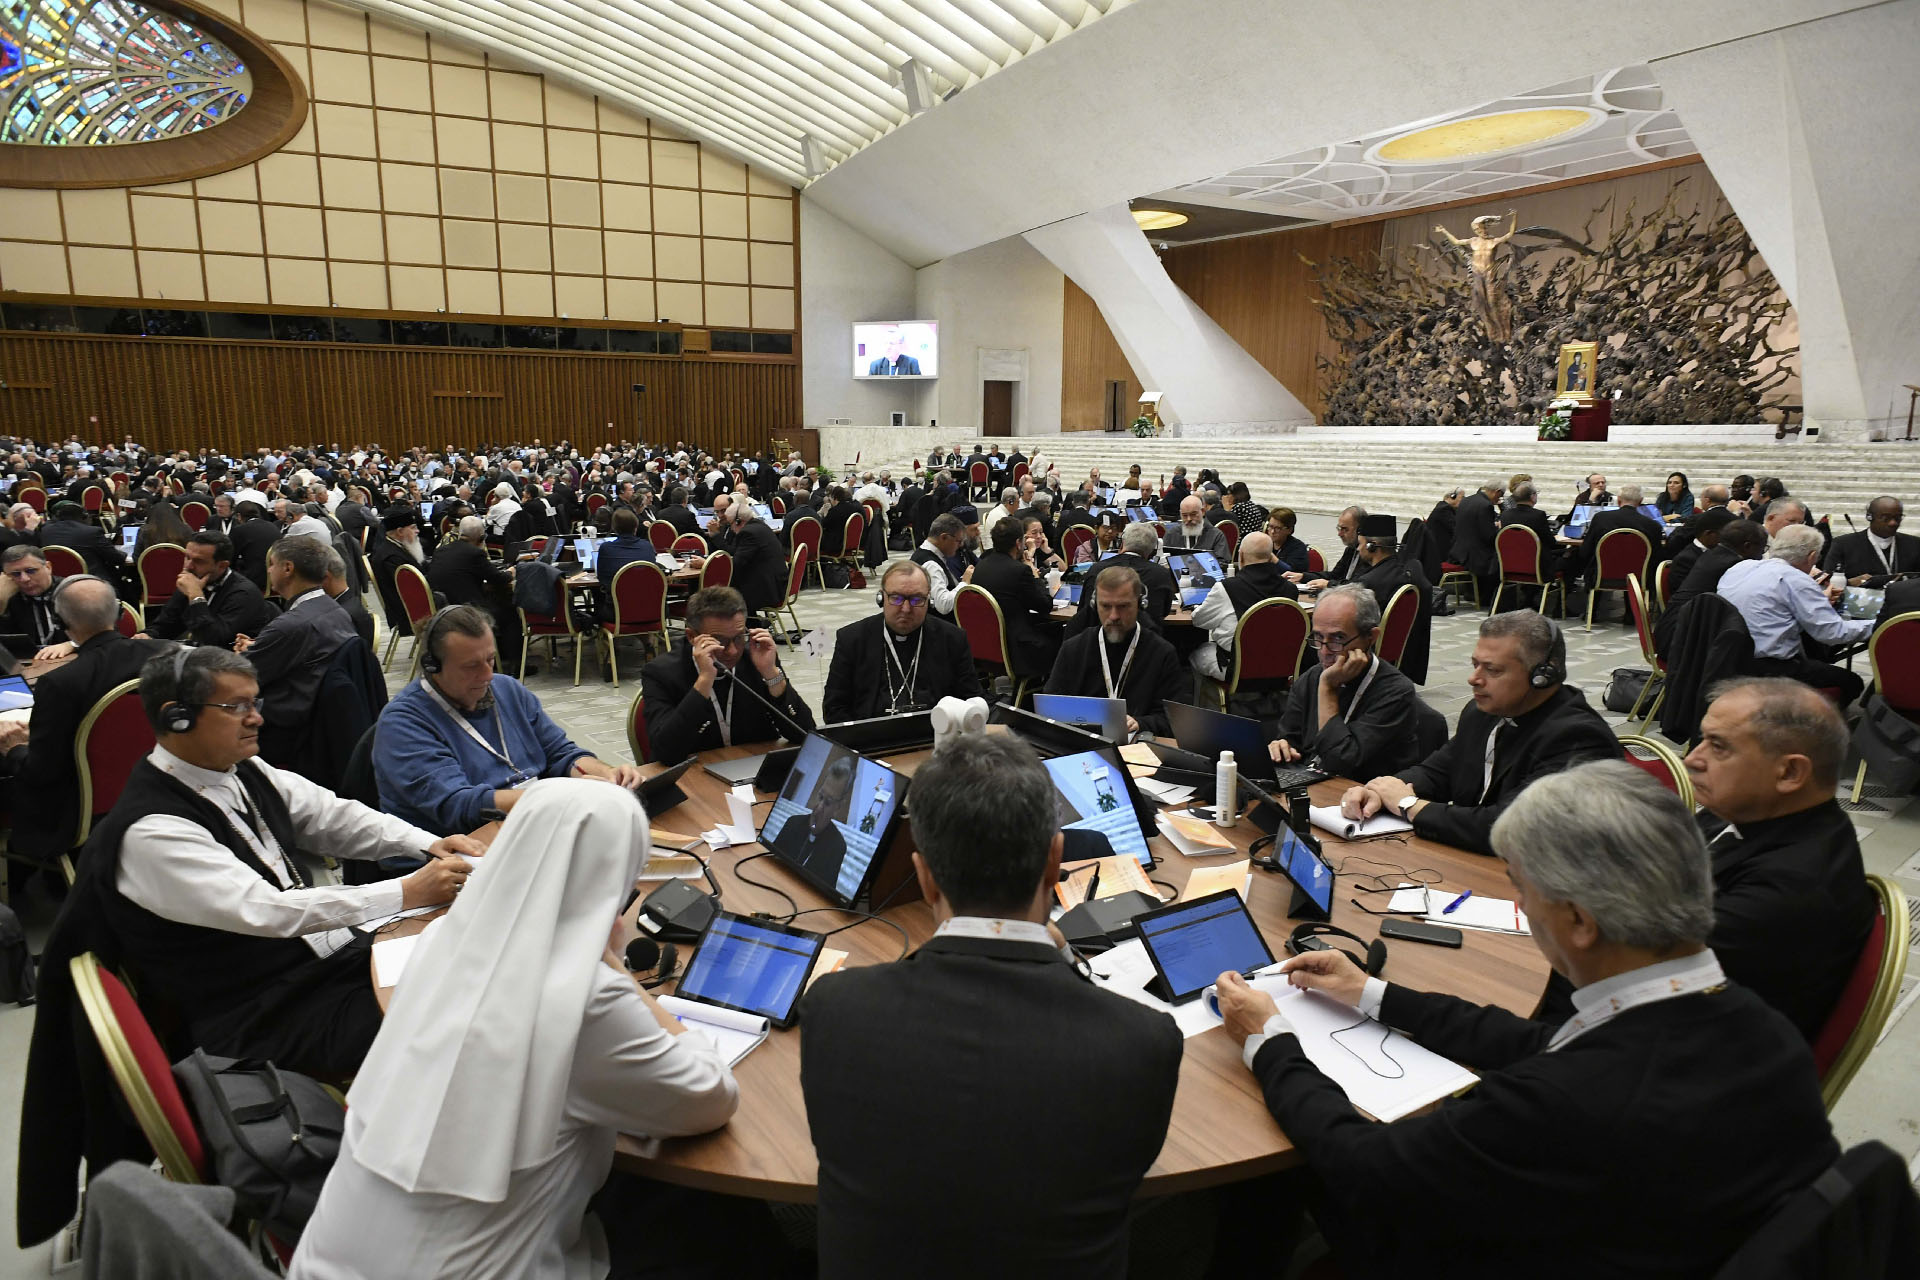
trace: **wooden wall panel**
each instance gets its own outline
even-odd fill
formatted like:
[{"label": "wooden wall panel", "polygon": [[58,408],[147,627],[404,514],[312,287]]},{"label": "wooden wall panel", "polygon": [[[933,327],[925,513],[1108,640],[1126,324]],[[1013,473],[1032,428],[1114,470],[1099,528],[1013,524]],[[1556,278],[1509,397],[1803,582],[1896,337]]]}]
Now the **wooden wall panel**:
[{"label": "wooden wall panel", "polygon": [[[1171,280],[1318,416],[1322,407],[1316,361],[1334,350],[1313,300],[1311,269],[1302,257],[1320,263],[1331,257],[1377,253],[1383,226],[1374,223],[1345,226],[1318,226],[1171,249],[1161,255]],[[1098,429],[1103,425],[1105,381],[1128,377],[1130,403],[1138,398],[1141,386],[1091,298],[1068,281],[1064,306],[1062,430]]]},{"label": "wooden wall panel", "polygon": [[1105,395],[1107,381],[1125,379],[1128,384],[1127,403],[1135,406],[1143,387],[1092,298],[1069,279],[1065,283],[1063,311],[1063,364],[1061,426],[1062,431],[1101,430],[1105,425]]},{"label": "wooden wall panel", "polygon": [[[89,441],[130,437],[159,449],[212,445],[228,452],[291,444],[379,442],[390,449],[565,439],[584,445],[612,439],[640,439],[635,406],[644,401],[644,438],[657,442],[682,439],[712,449],[761,449],[771,435],[792,434],[800,419],[799,364],[791,362],[707,360],[620,355],[313,345],[0,333],[0,384],[46,384],[48,389],[0,388],[0,432],[44,439],[75,434]],[[635,383],[648,387],[644,399],[631,390]]]}]

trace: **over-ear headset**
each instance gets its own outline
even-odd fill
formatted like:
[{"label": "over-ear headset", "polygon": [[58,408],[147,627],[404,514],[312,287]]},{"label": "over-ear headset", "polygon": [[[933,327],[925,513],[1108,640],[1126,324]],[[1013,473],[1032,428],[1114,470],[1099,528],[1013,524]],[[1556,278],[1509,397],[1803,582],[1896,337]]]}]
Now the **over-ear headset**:
[{"label": "over-ear headset", "polygon": [[178,734],[190,732],[197,721],[200,709],[198,705],[184,702],[179,699],[185,664],[192,652],[191,647],[182,644],[176,653],[172,668],[173,682],[175,687],[173,700],[164,705],[161,710],[167,731]]},{"label": "over-ear headset", "polygon": [[1545,689],[1563,682],[1567,678],[1564,635],[1550,620],[1548,624],[1552,631],[1552,639],[1546,659],[1532,668],[1530,672],[1530,686],[1535,689]]},{"label": "over-ear headset", "polygon": [[427,674],[437,674],[443,670],[442,659],[436,648],[437,635],[444,619],[454,606],[447,606],[435,612],[429,620],[420,636],[421,654],[421,670]]},{"label": "over-ear headset", "polygon": [[1290,934],[1287,944],[1287,951],[1297,954],[1302,953],[1301,942],[1310,938],[1339,937],[1361,944],[1365,949],[1365,959],[1341,948],[1337,948],[1370,976],[1377,977],[1383,971],[1387,958],[1387,948],[1384,941],[1377,939],[1370,942],[1349,931],[1325,922],[1311,922],[1298,925]]}]

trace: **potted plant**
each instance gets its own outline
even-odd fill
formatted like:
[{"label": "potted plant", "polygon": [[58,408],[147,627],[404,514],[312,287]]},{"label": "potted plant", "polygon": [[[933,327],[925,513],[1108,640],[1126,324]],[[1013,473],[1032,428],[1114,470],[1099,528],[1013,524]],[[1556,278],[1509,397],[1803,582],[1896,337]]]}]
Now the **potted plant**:
[{"label": "potted plant", "polygon": [[1146,415],[1140,415],[1130,425],[1130,431],[1136,437],[1145,437],[1157,435],[1158,431],[1158,424],[1150,417]]},{"label": "potted plant", "polygon": [[1574,410],[1582,405],[1581,401],[1563,395],[1551,401],[1545,414],[1538,423],[1538,440],[1559,441],[1568,439],[1571,434],[1571,417]]}]

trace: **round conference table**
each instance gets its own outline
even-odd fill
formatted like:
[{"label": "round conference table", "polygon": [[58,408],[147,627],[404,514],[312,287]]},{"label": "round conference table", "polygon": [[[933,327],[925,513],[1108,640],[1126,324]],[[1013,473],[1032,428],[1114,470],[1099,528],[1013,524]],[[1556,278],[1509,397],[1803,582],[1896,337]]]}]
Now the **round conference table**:
[{"label": "round conference table", "polygon": [[[815,1200],[817,1169],[799,1078],[801,1025],[772,1034],[733,1069],[740,1085],[740,1107],[729,1124],[710,1134],[656,1141],[622,1137],[615,1160],[621,1168],[672,1183],[741,1196],[800,1203]],[[1265,1106],[1257,1086],[1225,1029],[1215,1028],[1186,1040],[1175,1105],[1164,1146],[1140,1189],[1141,1196],[1158,1196],[1241,1180],[1291,1166],[1299,1158]],[[1459,950],[1401,941],[1390,942],[1386,979],[1530,1014],[1542,992],[1549,968],[1529,938],[1468,931]],[[1354,877],[1431,869],[1445,889],[1508,899],[1514,895],[1502,861],[1412,837],[1346,843],[1321,833],[1327,859],[1337,876],[1333,923],[1371,940],[1379,922],[1351,902]],[[653,831],[695,835],[727,819],[725,783],[695,767],[679,780],[688,800],[655,818]],[[783,898],[737,877],[734,866],[762,848],[755,844],[718,851],[708,858],[726,910],[785,912]],[[1149,843],[1160,864],[1148,874],[1178,891],[1193,870],[1239,860],[1260,832],[1245,818],[1226,832],[1235,851],[1210,857],[1184,857],[1157,833]],[[1256,869],[1248,907],[1277,958],[1295,922],[1286,915],[1293,891],[1284,877]],[[848,953],[848,965],[890,962],[901,954],[901,937],[883,924],[866,922],[835,935],[830,945]],[[824,898],[772,858],[762,858],[752,876],[783,888],[802,909],[828,906]],[[935,923],[925,902],[913,901],[886,910],[915,946],[931,937]],[[1348,783],[1331,780],[1312,789],[1315,803],[1333,804]],[[703,752],[702,760],[734,759],[766,749],[765,744]],[[908,775],[928,751],[886,756],[887,765]],[[822,914],[802,918],[803,926],[825,931],[852,918]]]}]

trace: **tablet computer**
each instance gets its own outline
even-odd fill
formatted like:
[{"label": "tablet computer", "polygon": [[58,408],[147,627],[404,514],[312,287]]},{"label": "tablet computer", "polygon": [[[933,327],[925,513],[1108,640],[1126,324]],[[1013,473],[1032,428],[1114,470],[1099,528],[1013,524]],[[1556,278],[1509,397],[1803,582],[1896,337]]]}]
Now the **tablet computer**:
[{"label": "tablet computer", "polygon": [[673,766],[641,782],[635,791],[649,817],[665,812],[688,798],[676,783],[696,762],[696,757],[690,756]]},{"label": "tablet computer", "polygon": [[1275,959],[1237,891],[1226,889],[1200,898],[1155,909],[1136,916],[1134,922],[1157,975],[1147,990],[1163,999],[1177,1004],[1197,997],[1224,972],[1252,973],[1273,964]]},{"label": "tablet computer", "polygon": [[1205,601],[1211,589],[1210,587],[1191,587],[1182,589],[1180,598],[1183,606],[1189,609],[1196,608]]},{"label": "tablet computer", "polygon": [[1062,831],[1094,831],[1103,835],[1114,854],[1131,857],[1145,868],[1155,865],[1139,812],[1135,806],[1126,767],[1112,746],[1103,746],[1094,750],[1045,758],[1043,762],[1056,791],[1057,818]]},{"label": "tablet computer", "polygon": [[765,1017],[774,1027],[787,1027],[795,1020],[797,1005],[825,941],[825,936],[768,920],[757,920],[721,910],[709,922],[674,992],[679,997]]},{"label": "tablet computer", "polygon": [[1169,564],[1179,573],[1190,575],[1205,575],[1217,579],[1224,577],[1224,570],[1218,558],[1210,552],[1200,551],[1173,551],[1168,553]]},{"label": "tablet computer", "polygon": [[907,787],[907,777],[816,732],[801,744],[785,780],[761,827],[759,840],[773,855],[839,906],[851,906],[865,888],[880,852],[891,840]]},{"label": "tablet computer", "polygon": [[1040,715],[1099,734],[1105,741],[1118,743],[1127,741],[1127,707],[1125,699],[1041,693],[1033,695],[1034,709]]},{"label": "tablet computer", "polygon": [[32,707],[34,703],[34,695],[25,677],[17,674],[8,674],[0,677],[0,711],[24,709]]},{"label": "tablet computer", "polygon": [[1060,588],[1052,598],[1056,606],[1078,606],[1082,601],[1083,583],[1079,582],[1063,583]]},{"label": "tablet computer", "polygon": [[1324,920],[1330,917],[1335,876],[1330,866],[1303,841],[1290,827],[1282,825],[1276,833],[1271,858],[1294,886],[1295,892],[1288,914],[1299,918]]}]

